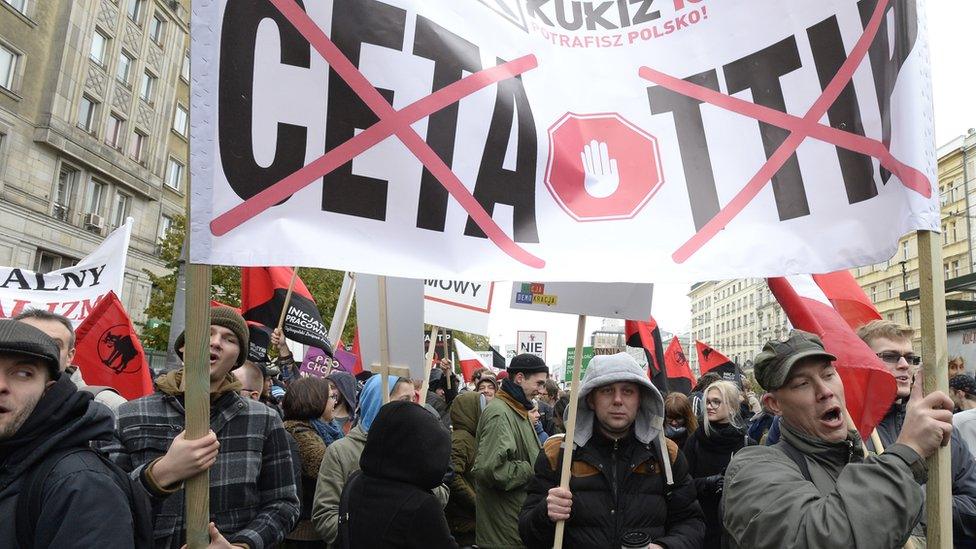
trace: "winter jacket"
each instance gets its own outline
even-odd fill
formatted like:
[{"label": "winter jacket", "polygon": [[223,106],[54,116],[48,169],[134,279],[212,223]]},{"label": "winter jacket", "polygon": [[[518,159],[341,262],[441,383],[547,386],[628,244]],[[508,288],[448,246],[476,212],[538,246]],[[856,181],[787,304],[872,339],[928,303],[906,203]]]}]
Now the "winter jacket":
[{"label": "winter jacket", "polygon": [[293,531],[287,535],[287,539],[304,540],[316,540],[321,539],[314,530],[311,523],[312,504],[319,470],[326,448],[325,444],[309,421],[285,420],[284,427],[297,444],[300,471],[300,492],[301,510],[298,523]]},{"label": "winter jacket", "polygon": [[[238,395],[239,384],[230,374],[221,388],[211,395],[210,428],[216,434],[220,447],[216,463],[209,469],[211,520],[230,543],[246,543],[252,549],[272,547],[281,542],[297,523],[300,507],[288,436],[277,413],[259,402]],[[111,459],[137,479],[150,495],[158,499],[155,506],[154,536],[156,547],[178,549],[185,543],[185,505],[183,485],[170,489],[158,485],[152,476],[150,465],[165,454],[174,439],[185,427],[185,412],[182,392],[180,388],[183,370],[176,370],[156,378],[156,393],[119,406],[117,439],[105,448]]]},{"label": "winter jacket", "polygon": [[478,423],[476,459],[471,473],[475,480],[476,504],[476,544],[483,548],[517,548],[522,546],[518,531],[518,515],[526,495],[526,488],[533,474],[533,466],[541,447],[525,408],[502,387],[485,408]]},{"label": "winter jacket", "polygon": [[743,429],[737,428],[730,424],[712,425],[711,433],[707,434],[704,426],[695,431],[689,438],[683,449],[697,493],[697,498],[704,514],[706,531],[705,547],[716,547],[720,546],[723,529],[719,510],[722,488],[722,476],[735,453],[748,444],[755,444],[745,434]]},{"label": "winter jacket", "polygon": [[[674,484],[668,487],[662,464],[662,457],[656,440],[646,444],[640,442],[631,434],[620,440],[611,440],[596,432],[587,443],[574,451],[569,491],[574,495],[571,515],[566,525],[564,548],[621,548],[624,535],[644,535],[646,540],[672,549],[701,547],[704,530],[701,510],[695,499],[695,487],[688,473],[687,463],[672,441],[667,444]],[[555,525],[548,517],[546,499],[549,489],[558,486],[563,456],[561,446],[564,435],[553,435],[535,463],[535,473],[519,518],[519,529],[523,542],[530,548],[552,548]]]},{"label": "winter jacket", "polygon": [[779,549],[822,548],[890,549],[903,546],[922,513],[923,494],[920,486],[926,479],[924,462],[915,451],[902,444],[890,445],[882,455],[865,457],[860,450],[861,441],[856,432],[851,431],[847,440],[837,443],[830,443],[799,434],[782,422],[782,439],[803,454],[812,480],[806,480],[798,465],[778,446],[748,446],[737,453],[726,470],[723,494],[724,523],[731,548]]},{"label": "winter jacket", "polygon": [[[956,546],[976,547],[976,464],[968,446],[957,430],[953,429],[951,436],[951,446],[952,490],[953,536]],[[905,404],[896,402],[876,429],[885,448],[895,443],[900,432],[905,418]],[[924,514],[915,532],[916,536],[924,536],[926,518]],[[873,451],[873,443],[869,446]]]},{"label": "winter jacket", "polygon": [[440,484],[450,469],[451,436],[437,418],[419,405],[398,400],[381,408],[369,433],[360,461],[362,474],[346,487],[349,508],[348,541],[350,547],[376,548],[454,549],[458,547],[450,533],[441,504],[431,491]]},{"label": "winter jacket", "polygon": [[954,432],[958,431],[960,437],[967,445],[971,454],[976,460],[976,408],[954,414],[953,420]]},{"label": "winter jacket", "polygon": [[450,485],[450,497],[445,513],[452,533],[459,545],[466,546],[475,544],[476,497],[471,470],[475,462],[477,447],[477,427],[481,412],[480,393],[466,392],[456,397],[451,407],[451,417],[453,425],[451,436],[452,441],[451,464],[455,475]]},{"label": "winter jacket", "polygon": [[[103,461],[91,452],[79,452],[60,459],[43,482],[41,513],[37,518],[32,547],[67,549],[130,549],[133,545],[133,527],[128,497],[117,484],[115,475]],[[18,499],[29,471],[51,453],[65,448],[87,448],[91,440],[109,440],[113,431],[113,416],[107,407],[93,401],[91,394],[79,392],[68,376],[64,375],[48,390],[35,407],[34,412],[12,437],[0,442],[0,516],[3,522],[0,528],[0,548],[17,548],[15,521]]]}]

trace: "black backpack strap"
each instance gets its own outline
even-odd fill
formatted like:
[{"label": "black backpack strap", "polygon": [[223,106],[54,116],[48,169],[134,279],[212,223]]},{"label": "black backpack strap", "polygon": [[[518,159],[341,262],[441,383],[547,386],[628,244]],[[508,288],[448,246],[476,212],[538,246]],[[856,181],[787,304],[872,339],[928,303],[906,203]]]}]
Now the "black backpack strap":
[{"label": "black backpack strap", "polygon": [[349,534],[349,522],[350,518],[349,509],[349,503],[350,495],[354,487],[358,482],[362,473],[360,469],[352,473],[345,484],[341,493],[338,512],[338,521],[337,546],[341,549],[350,549]]},{"label": "black backpack strap", "polygon": [[74,453],[92,451],[86,447],[70,447],[56,450],[47,455],[39,462],[30,467],[23,480],[16,504],[16,514],[15,523],[17,544],[22,549],[28,549],[33,547],[37,522],[40,517],[44,484],[51,472],[62,459]]},{"label": "black backpack strap", "polygon": [[797,449],[786,441],[782,439],[776,444],[772,446],[778,449],[787,455],[798,467],[804,479],[812,482],[812,478],[810,472],[808,464],[804,455]]}]

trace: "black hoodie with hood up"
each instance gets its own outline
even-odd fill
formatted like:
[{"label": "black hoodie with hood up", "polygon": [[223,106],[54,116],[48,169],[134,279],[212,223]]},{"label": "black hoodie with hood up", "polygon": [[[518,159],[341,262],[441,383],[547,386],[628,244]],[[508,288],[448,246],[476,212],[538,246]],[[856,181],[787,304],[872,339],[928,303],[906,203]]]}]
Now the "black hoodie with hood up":
[{"label": "black hoodie with hood up", "polygon": [[368,433],[366,444],[360,460],[361,476],[357,481],[349,484],[348,505],[350,512],[348,535],[349,547],[392,548],[458,548],[452,537],[441,505],[431,490],[440,485],[450,468],[451,444],[450,434],[430,412],[416,404],[407,402],[393,402],[381,407]]}]

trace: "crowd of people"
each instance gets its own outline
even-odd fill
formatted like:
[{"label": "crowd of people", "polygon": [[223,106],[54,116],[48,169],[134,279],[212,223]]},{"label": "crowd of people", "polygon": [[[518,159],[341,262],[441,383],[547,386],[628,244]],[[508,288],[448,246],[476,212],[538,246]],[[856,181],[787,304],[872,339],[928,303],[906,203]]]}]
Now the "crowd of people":
[{"label": "crowd of people", "polygon": [[[43,311],[27,311],[15,319],[0,320],[0,514],[7,517],[0,531],[0,548],[182,548],[186,541],[185,481],[205,472],[209,475],[210,548],[553,547],[558,523],[565,520],[564,547],[719,548],[924,547],[926,459],[951,441],[953,535],[957,547],[976,547],[976,381],[958,362],[948,393],[922,394],[912,329],[889,321],[872,321],[857,332],[896,378],[898,398],[877,428],[877,438],[863,442],[847,416],[843,382],[828,351],[817,336],[795,330],[786,341],[769,341],[755,358],[754,379],[704,374],[690,395],[661,393],[629,353],[594,356],[575,396],[559,389],[543,360],[527,353],[513,358],[506,370],[479,369],[468,382],[456,377],[448,360],[440,362],[426,381],[388,376],[385,396],[381,376],[335,370],[323,378],[302,375],[280,332],[272,334],[278,357],[266,365],[247,361],[248,327],[238,312],[228,307],[212,308],[209,345],[210,433],[190,440],[185,433],[184,369],[171,370],[155,377],[155,393],[128,402],[109,388],[87,386],[72,362],[75,335],[68,319]],[[577,406],[571,458],[566,453],[564,432],[571,398]],[[563,460],[571,459],[569,485],[560,485]]]}]

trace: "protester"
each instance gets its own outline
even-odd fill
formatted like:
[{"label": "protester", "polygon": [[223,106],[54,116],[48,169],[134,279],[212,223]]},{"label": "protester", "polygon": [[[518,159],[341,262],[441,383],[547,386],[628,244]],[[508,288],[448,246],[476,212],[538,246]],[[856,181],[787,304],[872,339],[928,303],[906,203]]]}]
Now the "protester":
[{"label": "protester", "polygon": [[472,372],[471,379],[471,384],[476,388],[479,382],[484,375],[489,375],[494,376],[493,372],[490,368],[486,367],[481,367],[476,369]]},{"label": "protester", "polygon": [[[133,547],[136,533],[128,496],[112,467],[89,449],[91,441],[111,438],[114,420],[107,408],[93,401],[92,394],[79,391],[72,381],[61,373],[63,347],[41,330],[18,320],[4,319],[0,321],[0,512],[4,525],[0,530],[0,548],[109,548],[128,549]],[[39,489],[36,512],[24,515],[34,507],[18,508],[28,502],[33,485]],[[27,523],[18,523],[23,516]]]},{"label": "protester", "polygon": [[741,400],[739,408],[741,417],[745,422],[749,422],[754,416],[762,411],[762,405],[754,391],[753,384],[751,380],[747,377],[741,377],[741,384],[742,385],[740,401]]},{"label": "protester", "polygon": [[351,429],[355,416],[355,411],[357,407],[357,382],[351,373],[340,370],[333,370],[325,379],[329,381],[330,397],[334,401],[333,418],[331,424],[339,430],[343,437]]},{"label": "protester", "polygon": [[778,433],[778,417],[763,404],[760,412],[753,416],[749,422],[747,433],[750,438],[763,445],[771,445],[778,441],[778,439],[768,444],[767,444],[769,433],[772,432],[772,428],[776,423],[776,433]]},{"label": "protester", "polygon": [[354,473],[345,487],[342,497],[348,501],[348,509],[342,513],[348,517],[347,527],[340,527],[345,546],[352,548],[406,548],[427,549],[458,548],[452,537],[441,504],[432,492],[450,470],[451,446],[450,436],[439,420],[423,408],[412,402],[397,401],[381,408],[377,414],[368,433],[360,461],[361,473]]},{"label": "protester", "polygon": [[724,483],[724,522],[729,546],[762,549],[853,547],[861,549],[903,547],[922,513],[925,460],[947,441],[951,430],[950,398],[938,391],[923,397],[920,386],[913,393],[898,442],[888,446],[882,455],[864,455],[857,431],[849,430],[843,414],[846,408],[843,383],[832,362],[837,358],[826,352],[820,339],[812,334],[795,330],[786,341],[768,341],[754,361],[757,381],[767,392],[763,397],[763,404],[782,418],[782,439],[776,446],[749,446],[739,451],[728,466]]},{"label": "protester", "polygon": [[13,318],[37,328],[53,339],[59,348],[59,368],[61,372],[67,372],[71,380],[80,390],[91,393],[94,397],[95,401],[105,405],[111,410],[113,417],[117,415],[118,407],[127,400],[119,394],[117,390],[111,387],[103,386],[88,386],[85,382],[79,368],[72,363],[76,350],[75,346],[76,340],[73,326],[70,321],[64,316],[41,309],[27,309]]},{"label": "protester", "polygon": [[[954,432],[958,433],[959,438],[965,441],[972,455],[976,460],[976,407],[971,407],[968,409],[954,414],[953,419]],[[972,404],[972,400],[967,399]]]},{"label": "protester", "polygon": [[564,395],[559,396],[554,407],[553,421],[554,427],[554,434],[561,433],[565,433],[564,415],[569,404],[569,396],[564,394]]},{"label": "protester", "polygon": [[482,404],[483,396],[477,392],[468,392],[458,396],[451,405],[451,416],[453,428],[451,435],[452,446],[451,461],[454,477],[450,484],[450,497],[445,512],[452,535],[460,546],[472,546],[475,542],[476,493],[471,472],[477,452],[477,425],[482,413]]},{"label": "protester", "polygon": [[665,439],[661,429],[664,413],[663,400],[643,370],[628,353],[595,356],[589,364],[581,384],[574,438],[572,473],[568,490],[559,487],[563,436],[551,437],[535,463],[533,477],[519,516],[519,531],[526,546],[533,548],[552,548],[556,521],[567,519],[564,546],[602,548],[641,547],[677,549],[701,547],[704,532],[701,511],[695,499],[695,490],[688,473],[687,464],[674,443]]},{"label": "protester", "polygon": [[113,460],[132,474],[159,503],[155,506],[155,547],[179,549],[185,541],[185,504],[182,491],[184,480],[209,470],[211,487],[210,509],[218,534],[232,544],[242,544],[254,549],[275,546],[293,529],[300,512],[298,495],[287,434],[278,415],[264,404],[240,397],[242,386],[230,372],[244,364],[248,347],[248,329],[240,313],[230,307],[220,306],[211,309],[209,369],[212,429],[206,436],[191,440],[185,437],[184,369],[171,371],[156,379],[156,393],[119,406],[117,441],[106,448]]},{"label": "protester", "polygon": [[[430,370],[428,388],[425,399],[426,404],[430,405],[437,413],[443,424],[450,426],[450,416],[449,405],[445,397],[446,392],[445,373],[442,368],[436,367]],[[418,386],[418,391],[422,388]]]},{"label": "protester", "polygon": [[719,508],[723,487],[723,475],[734,454],[747,445],[756,444],[745,434],[745,425],[739,414],[740,393],[736,384],[728,381],[715,381],[704,390],[706,414],[701,428],[695,431],[682,449],[688,461],[689,473],[694,479],[698,499],[705,517],[705,547],[716,547],[720,545],[723,531]]},{"label": "protester", "polygon": [[486,402],[490,402],[497,392],[498,383],[493,375],[484,374],[476,384],[476,391],[484,396]]},{"label": "protester", "polygon": [[[897,399],[876,429],[885,448],[897,440],[906,420],[907,404],[921,361],[920,357],[914,352],[912,340],[915,331],[912,327],[885,320],[875,320],[861,327],[857,334],[881,359],[885,367],[894,375],[897,385]],[[958,545],[966,543],[976,546],[976,464],[968,445],[954,430],[951,437],[951,453],[954,538]],[[914,536],[921,537],[925,535],[926,517],[923,516]],[[946,410],[953,410],[950,405]]]},{"label": "protester", "polygon": [[976,408],[976,379],[966,374],[959,374],[951,378],[949,382],[950,394],[955,406],[954,412],[959,412]]},{"label": "protester", "polygon": [[[338,516],[340,499],[344,485],[352,473],[359,470],[361,457],[371,425],[382,405],[381,378],[377,375],[369,378],[359,398],[359,409],[357,413],[357,423],[346,436],[326,448],[318,474],[312,511],[312,522],[317,532],[330,547],[335,547],[335,542],[338,531]],[[412,402],[414,395],[413,383],[408,379],[387,375],[390,402],[401,401]],[[447,501],[446,488],[442,497],[443,501]]]},{"label": "protester", "polygon": [[300,493],[301,509],[299,520],[294,530],[287,535],[283,546],[287,549],[304,549],[325,548],[325,544],[312,525],[311,520],[312,507],[318,474],[326,447],[325,443],[311,423],[317,419],[331,420],[331,411],[329,385],[325,379],[314,377],[306,377],[295,380],[291,383],[282,403],[285,429],[294,439],[297,444],[301,467]]},{"label": "protester", "polygon": [[264,388],[264,378],[260,369],[256,364],[249,360],[245,360],[241,367],[233,369],[231,373],[241,385],[238,393],[243,397],[252,400],[260,402]]},{"label": "protester", "polygon": [[948,365],[948,375],[950,379],[958,375],[965,374],[965,359],[961,356],[954,356],[949,358]]},{"label": "protester", "polygon": [[556,431],[553,418],[554,414],[554,405],[558,398],[559,394],[559,388],[554,379],[550,378],[546,380],[545,391],[539,395],[537,404],[539,409],[541,428],[545,433],[552,434]]},{"label": "protester", "polygon": [[472,472],[475,482],[477,507],[476,520],[476,542],[479,547],[489,549],[521,546],[518,530],[518,514],[524,500],[526,486],[532,476],[533,466],[541,446],[528,414],[533,407],[530,400],[543,391],[549,371],[543,360],[536,355],[522,354],[513,358],[508,368],[509,377],[503,380],[495,398],[488,403],[478,423],[477,436],[477,454]]},{"label": "protester", "polygon": [[704,401],[704,389],[716,381],[721,380],[721,376],[714,372],[707,372],[701,376],[689,396],[693,411],[698,419],[702,420],[705,412]]},{"label": "protester", "polygon": [[532,401],[535,406],[529,411],[529,417],[538,438],[540,444],[544,444],[549,437],[542,424],[540,408],[539,407],[542,403],[538,400]]},{"label": "protester", "polygon": [[681,393],[671,392],[664,400],[664,405],[666,424],[665,435],[681,449],[691,434],[695,433],[698,428],[698,420],[693,412],[689,398]]},{"label": "protester", "polygon": [[287,345],[287,340],[281,328],[276,328],[271,332],[270,345],[277,350],[277,357],[275,360],[275,364],[279,370],[282,379],[287,382],[300,377],[300,369],[301,363],[295,360],[293,355],[290,349]]}]

